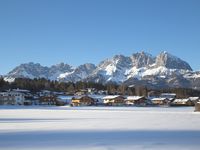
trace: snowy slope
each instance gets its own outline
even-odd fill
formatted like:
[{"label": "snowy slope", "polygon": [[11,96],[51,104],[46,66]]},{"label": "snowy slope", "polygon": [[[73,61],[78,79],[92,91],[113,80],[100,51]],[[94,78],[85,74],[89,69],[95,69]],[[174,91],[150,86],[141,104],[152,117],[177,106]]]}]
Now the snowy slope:
[{"label": "snowy slope", "polygon": [[74,82],[81,81],[83,79],[87,78],[96,68],[97,67],[93,64],[87,63],[88,64],[81,65],[76,68],[70,72],[63,73],[59,75],[58,75],[57,79],[60,81],[70,82]]}]

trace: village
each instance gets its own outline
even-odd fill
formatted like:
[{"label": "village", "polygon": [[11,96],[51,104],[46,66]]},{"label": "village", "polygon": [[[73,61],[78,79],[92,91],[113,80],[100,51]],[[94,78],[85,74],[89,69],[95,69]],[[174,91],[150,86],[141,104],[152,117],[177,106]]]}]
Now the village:
[{"label": "village", "polygon": [[72,107],[83,106],[127,106],[150,107],[154,107],[156,106],[161,107],[190,106],[195,106],[195,111],[199,111],[200,98],[198,97],[191,97],[180,99],[181,98],[176,98],[176,94],[174,93],[162,93],[158,96],[157,94],[156,96],[151,93],[148,94],[148,96],[140,96],[136,95],[132,96],[120,95],[110,95],[106,94],[106,91],[98,91],[97,92],[95,88],[87,88],[89,89],[84,89],[80,90],[73,94],[69,95],[67,94],[69,93],[61,92],[54,92],[46,90],[43,90],[34,94],[29,91],[30,90],[20,89],[14,89],[1,92],[0,93],[0,105],[23,105],[27,106],[34,105],[50,105],[61,106],[68,105]]}]

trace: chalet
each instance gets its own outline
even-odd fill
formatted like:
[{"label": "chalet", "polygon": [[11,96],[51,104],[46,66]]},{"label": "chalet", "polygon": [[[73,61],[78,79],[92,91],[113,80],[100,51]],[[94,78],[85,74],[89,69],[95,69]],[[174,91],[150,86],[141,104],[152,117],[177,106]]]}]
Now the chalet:
[{"label": "chalet", "polygon": [[25,98],[24,99],[24,94],[19,92],[12,91],[9,91],[5,92],[1,92],[0,95],[0,105],[23,105]]},{"label": "chalet", "polygon": [[167,98],[160,97],[158,98],[152,98],[151,101],[153,105],[167,105],[169,101],[169,99]]},{"label": "chalet", "polygon": [[122,96],[118,95],[111,95],[103,97],[103,101],[105,105],[112,106],[123,106],[125,103],[124,99],[126,99]]},{"label": "chalet", "polygon": [[194,106],[194,102],[188,98],[184,99],[175,99],[171,104],[171,106]]},{"label": "chalet", "polygon": [[71,102],[71,106],[88,106],[95,105],[95,100],[92,98],[88,96],[84,95],[85,96],[77,96],[72,98]]},{"label": "chalet", "polygon": [[42,105],[56,105],[57,101],[57,97],[52,95],[47,95],[49,96],[40,96],[39,99],[39,104]]},{"label": "chalet", "polygon": [[143,106],[147,105],[147,99],[143,96],[128,96],[125,100],[125,104],[128,105],[136,105]]}]

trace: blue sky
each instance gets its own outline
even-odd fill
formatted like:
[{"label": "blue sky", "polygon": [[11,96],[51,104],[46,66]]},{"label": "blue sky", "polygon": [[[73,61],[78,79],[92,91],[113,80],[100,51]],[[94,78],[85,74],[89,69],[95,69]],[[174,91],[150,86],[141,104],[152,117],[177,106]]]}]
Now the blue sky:
[{"label": "blue sky", "polygon": [[165,50],[187,61],[194,70],[200,70],[200,8],[200,0],[0,0],[0,74],[5,74],[16,66],[22,63],[33,62],[38,62],[45,66],[48,66],[62,62],[75,66],[88,62],[98,64],[101,60],[111,57],[116,54],[132,55],[132,53],[139,52],[143,50],[156,56],[161,51]]}]

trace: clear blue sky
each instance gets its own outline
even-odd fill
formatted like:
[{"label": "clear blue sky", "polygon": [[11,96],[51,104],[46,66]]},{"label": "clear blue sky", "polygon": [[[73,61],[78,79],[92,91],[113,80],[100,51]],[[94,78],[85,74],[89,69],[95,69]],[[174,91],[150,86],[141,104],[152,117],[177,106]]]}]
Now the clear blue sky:
[{"label": "clear blue sky", "polygon": [[195,71],[200,69],[200,0],[0,0],[0,74],[5,74],[16,66],[22,63],[33,62],[37,62],[43,65],[48,66],[62,62],[68,63],[75,66],[88,62],[98,64],[101,60],[111,57],[116,54],[130,55],[133,53],[143,50],[156,56],[161,51],[165,50],[187,61]]}]

